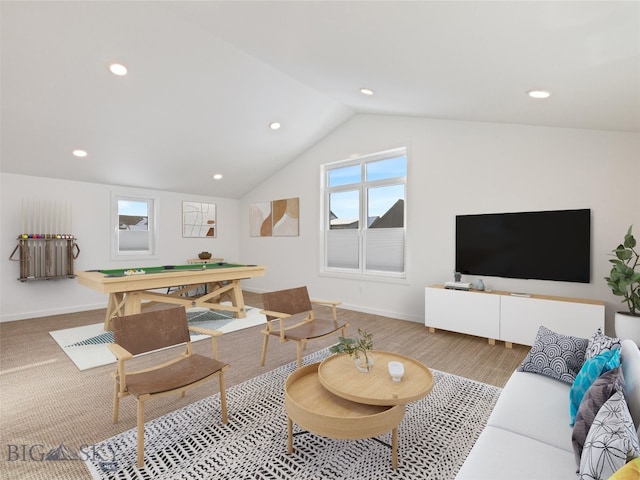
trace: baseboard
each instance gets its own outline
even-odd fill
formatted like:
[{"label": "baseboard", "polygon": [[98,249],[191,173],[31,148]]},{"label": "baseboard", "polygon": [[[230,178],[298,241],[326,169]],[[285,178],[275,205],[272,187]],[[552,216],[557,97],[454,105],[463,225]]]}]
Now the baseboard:
[{"label": "baseboard", "polygon": [[397,319],[408,321],[416,323],[424,324],[424,317],[419,317],[396,312],[381,310],[377,309],[373,309],[359,305],[354,305],[342,303],[339,307],[348,310],[357,311],[355,312],[365,313]]},{"label": "baseboard", "polygon": [[56,309],[45,310],[41,311],[23,312],[16,314],[0,315],[0,323],[23,320],[38,318],[56,315],[103,309],[107,307],[103,302],[99,304],[67,307]]},{"label": "baseboard", "polygon": [[[355,311],[361,313],[365,313],[397,319],[424,324],[424,316],[416,316],[390,311],[374,309],[360,305],[341,303],[338,308]],[[259,294],[263,293],[268,290],[246,288],[245,290],[249,292]]]},{"label": "baseboard", "polygon": [[[106,308],[106,304],[95,304],[93,305],[87,305],[68,307],[57,309],[6,315],[0,315],[0,323],[14,321],[45,317],[55,315],[102,309]],[[424,323],[424,318],[395,312],[369,308],[361,305],[347,304],[343,303],[338,307],[348,310],[376,315],[418,323]],[[245,290],[255,294],[264,293],[264,290],[250,289]]]}]

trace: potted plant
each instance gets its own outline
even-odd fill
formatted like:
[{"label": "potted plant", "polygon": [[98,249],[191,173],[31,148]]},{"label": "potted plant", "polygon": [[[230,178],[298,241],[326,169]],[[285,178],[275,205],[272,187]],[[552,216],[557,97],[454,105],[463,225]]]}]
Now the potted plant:
[{"label": "potted plant", "polygon": [[351,338],[339,337],[339,343],[330,347],[329,351],[333,353],[346,353],[353,357],[358,370],[364,373],[368,372],[373,368],[374,362],[374,358],[372,353],[373,347],[373,341],[372,334],[359,328],[358,331],[358,337],[355,339]]},{"label": "potted plant", "polygon": [[616,312],[615,319],[615,327],[616,335],[621,338],[630,338],[640,345],[640,256],[636,248],[636,241],[632,233],[632,226],[630,226],[624,238],[624,242],[611,252],[615,258],[609,260],[613,265],[609,276],[605,278],[614,295],[623,297],[622,303],[626,303],[629,312]]}]

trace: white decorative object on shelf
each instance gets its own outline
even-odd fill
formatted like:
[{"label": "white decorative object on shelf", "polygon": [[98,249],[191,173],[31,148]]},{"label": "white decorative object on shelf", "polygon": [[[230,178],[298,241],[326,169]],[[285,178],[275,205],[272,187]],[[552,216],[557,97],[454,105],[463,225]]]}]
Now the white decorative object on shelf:
[{"label": "white decorative object on shelf", "polygon": [[471,288],[471,283],[469,282],[455,282],[447,281],[445,284],[445,288],[449,289],[464,290],[470,290]]}]

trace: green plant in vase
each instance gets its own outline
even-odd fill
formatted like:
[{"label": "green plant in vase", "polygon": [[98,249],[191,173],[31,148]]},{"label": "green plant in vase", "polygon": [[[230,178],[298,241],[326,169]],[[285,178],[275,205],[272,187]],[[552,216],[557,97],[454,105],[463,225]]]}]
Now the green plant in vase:
[{"label": "green plant in vase", "polygon": [[351,338],[339,337],[339,343],[330,347],[329,351],[333,353],[346,353],[353,357],[357,368],[362,372],[368,372],[373,368],[374,360],[372,352],[373,348],[373,337],[371,333],[359,328],[357,338]]},{"label": "green plant in vase", "polygon": [[624,238],[624,243],[619,245],[616,249],[612,250],[612,254],[616,258],[609,260],[613,265],[609,276],[605,278],[614,295],[623,297],[623,303],[626,303],[630,314],[635,315],[640,313],[640,271],[635,271],[640,265],[640,255],[635,249],[636,245],[636,241],[632,233],[632,226],[630,226],[627,233]]},{"label": "green plant in vase", "polygon": [[636,240],[632,234],[632,226],[630,226],[624,238],[623,243],[613,250],[611,255],[616,258],[610,259],[612,268],[609,276],[605,278],[614,295],[623,297],[622,303],[626,304],[629,312],[616,312],[615,321],[616,336],[623,338],[630,338],[640,345],[640,255],[636,249]]}]

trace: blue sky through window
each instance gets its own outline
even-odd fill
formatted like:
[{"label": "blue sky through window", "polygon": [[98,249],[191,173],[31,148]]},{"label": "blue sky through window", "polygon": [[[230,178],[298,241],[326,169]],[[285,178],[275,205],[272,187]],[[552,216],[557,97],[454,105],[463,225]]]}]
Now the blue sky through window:
[{"label": "blue sky through window", "polygon": [[139,216],[148,217],[148,205],[146,201],[138,201],[118,200],[118,214],[121,215],[135,216]]},{"label": "blue sky through window", "polygon": [[[369,188],[368,209],[368,217],[382,216],[400,199],[404,199],[404,185],[396,185],[392,186],[376,187]],[[407,158],[405,154],[400,156],[366,163],[366,181],[374,181],[402,177],[406,177],[407,167]],[[330,208],[332,213],[342,220],[359,218],[359,205],[358,190],[344,192],[334,192],[330,194]],[[361,163],[349,166],[332,169],[328,171],[329,188],[361,183]]]}]

